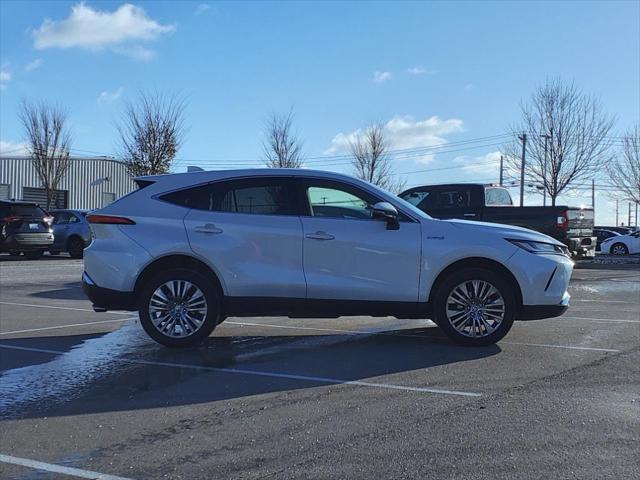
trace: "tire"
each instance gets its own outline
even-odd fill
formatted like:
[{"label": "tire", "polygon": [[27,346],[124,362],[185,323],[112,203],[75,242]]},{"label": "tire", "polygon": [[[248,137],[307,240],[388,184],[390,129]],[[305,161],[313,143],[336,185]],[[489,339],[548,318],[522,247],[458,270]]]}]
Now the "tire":
[{"label": "tire", "polygon": [[[215,284],[200,273],[185,269],[172,269],[153,276],[141,290],[139,309],[139,313],[141,324],[148,335],[157,342],[168,347],[193,347],[201,343],[209,336],[221,319],[221,297]],[[187,319],[184,315],[190,314],[185,303],[174,305],[175,297],[187,298],[192,296],[192,301],[204,298],[204,304],[199,301],[192,306],[199,307],[193,310]],[[171,288],[178,294],[174,297]],[[195,289],[200,290],[201,298]],[[158,321],[164,317],[165,321]],[[191,283],[191,287],[186,286]]]},{"label": "tire", "polygon": [[67,242],[67,251],[71,257],[75,259],[79,259],[83,258],[83,253],[85,246],[84,241],[80,238],[75,236],[70,238]]},{"label": "tire", "polygon": [[43,250],[37,250],[33,251],[30,251],[24,252],[25,256],[28,260],[35,260],[39,259],[43,256],[44,252]]},{"label": "tire", "polygon": [[619,242],[611,246],[610,251],[613,255],[628,255],[629,253],[628,247],[624,244]]},{"label": "tire", "polygon": [[494,344],[503,338],[512,327],[517,309],[516,293],[508,280],[498,273],[482,268],[464,268],[449,275],[437,288],[434,298],[434,320],[447,336],[456,343],[467,346],[485,346]]}]

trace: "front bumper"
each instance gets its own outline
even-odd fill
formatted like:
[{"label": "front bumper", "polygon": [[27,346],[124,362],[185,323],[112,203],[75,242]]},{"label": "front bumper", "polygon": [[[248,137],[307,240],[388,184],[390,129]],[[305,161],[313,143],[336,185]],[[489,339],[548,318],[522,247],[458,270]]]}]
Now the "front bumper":
[{"label": "front bumper", "polygon": [[93,281],[85,272],[82,277],[82,290],[92,303],[95,311],[103,312],[110,310],[122,310],[133,311],[137,310],[137,304],[134,292],[126,292],[99,287]]},{"label": "front bumper", "polygon": [[570,295],[566,291],[562,300],[558,305],[523,305],[517,318],[519,320],[534,320],[557,317],[563,315],[569,307]]}]

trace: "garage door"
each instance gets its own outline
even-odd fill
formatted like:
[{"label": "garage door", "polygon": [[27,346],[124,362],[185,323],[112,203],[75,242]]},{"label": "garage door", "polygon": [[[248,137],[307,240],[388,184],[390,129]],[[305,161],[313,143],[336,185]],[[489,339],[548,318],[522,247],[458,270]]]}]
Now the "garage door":
[{"label": "garage door", "polygon": [[[47,201],[46,192],[43,188],[23,187],[23,200],[37,203],[43,207],[46,207]],[[68,191],[56,190],[52,203],[51,208],[59,208],[61,209],[68,208]]]}]

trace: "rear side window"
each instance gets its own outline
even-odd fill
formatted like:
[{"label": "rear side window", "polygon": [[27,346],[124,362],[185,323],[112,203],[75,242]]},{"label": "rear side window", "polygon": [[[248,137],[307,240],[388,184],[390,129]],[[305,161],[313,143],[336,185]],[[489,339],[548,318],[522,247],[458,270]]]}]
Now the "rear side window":
[{"label": "rear side window", "polygon": [[219,182],[182,190],[165,195],[161,197],[165,201],[193,209],[236,213],[274,215],[296,215],[296,210],[294,206],[291,184],[286,179],[272,178],[260,178],[256,179],[243,179]]},{"label": "rear side window", "polygon": [[438,208],[448,209],[449,208],[463,208],[471,206],[471,189],[459,189],[457,190],[446,190],[437,192],[436,204]]},{"label": "rear side window", "polygon": [[485,191],[485,204],[488,206],[512,206],[512,202],[511,197],[507,190],[500,188],[486,188]]}]

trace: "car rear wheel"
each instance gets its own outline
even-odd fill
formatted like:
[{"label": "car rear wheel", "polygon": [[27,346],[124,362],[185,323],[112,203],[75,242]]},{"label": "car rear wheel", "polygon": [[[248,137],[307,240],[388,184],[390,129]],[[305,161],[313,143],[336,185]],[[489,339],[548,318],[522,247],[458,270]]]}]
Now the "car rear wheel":
[{"label": "car rear wheel", "polygon": [[615,243],[611,248],[611,253],[615,255],[626,255],[629,253],[628,249],[626,245],[622,243]]},{"label": "car rear wheel", "polygon": [[197,345],[207,338],[219,322],[221,313],[220,305],[221,301],[220,296],[214,284],[201,274],[192,270],[176,269],[163,272],[151,279],[143,289],[140,298],[140,307],[139,312],[141,324],[149,336],[159,343],[171,347],[188,347]]},{"label": "car rear wheel", "polygon": [[500,274],[481,268],[467,268],[455,272],[448,276],[438,287],[434,299],[434,314],[436,322],[448,337],[457,343],[469,346],[482,346],[494,344],[505,336],[513,325],[517,305],[515,293],[509,283]]},{"label": "car rear wheel", "polygon": [[73,237],[68,240],[67,246],[67,251],[72,258],[77,259],[83,258],[83,253],[85,246],[84,242],[81,238],[77,237]]},{"label": "car rear wheel", "polygon": [[36,250],[34,251],[29,251],[25,252],[25,257],[29,260],[36,260],[42,257],[45,251],[41,250]]}]

